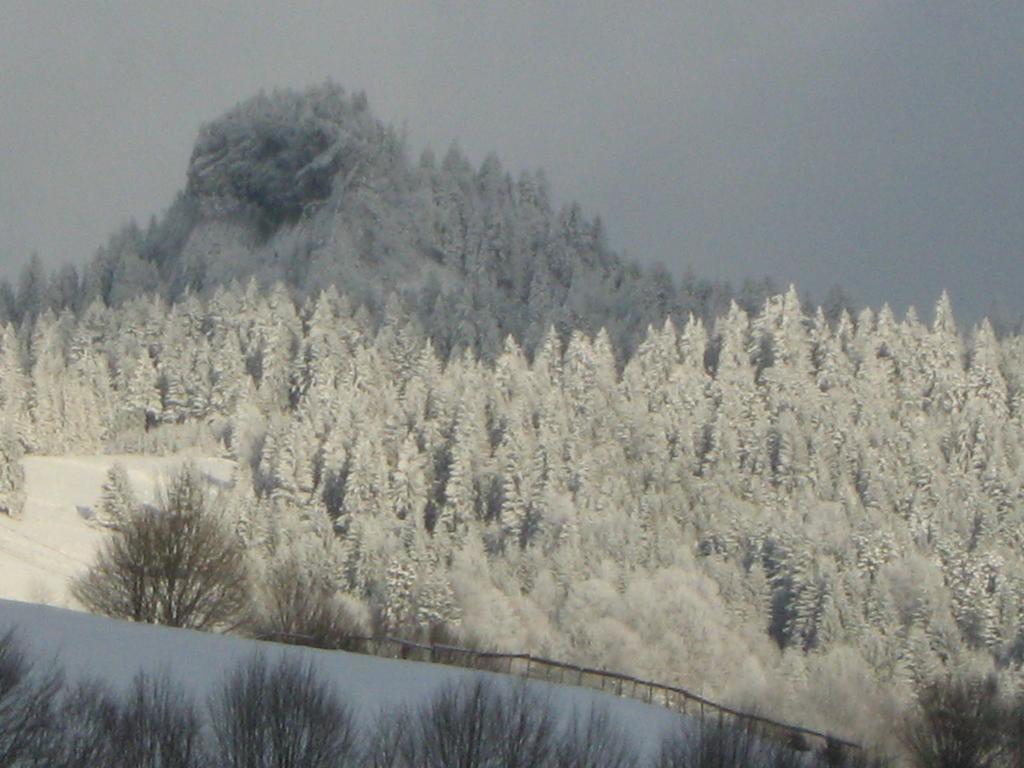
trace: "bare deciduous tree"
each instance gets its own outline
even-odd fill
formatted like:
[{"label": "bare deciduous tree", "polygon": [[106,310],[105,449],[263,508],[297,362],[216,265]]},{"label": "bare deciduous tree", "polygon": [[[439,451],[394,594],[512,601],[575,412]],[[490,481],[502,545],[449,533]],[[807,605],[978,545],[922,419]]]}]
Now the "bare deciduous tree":
[{"label": "bare deciduous tree", "polygon": [[182,687],[163,677],[155,678],[140,672],[129,690],[119,696],[97,681],[82,682],[64,693],[57,713],[56,726],[50,735],[44,765],[50,768],[199,768],[206,764],[205,745],[196,708]]},{"label": "bare deciduous tree", "polygon": [[135,768],[198,768],[203,765],[205,756],[200,722],[195,706],[183,689],[166,678],[152,678],[140,672],[122,705],[113,742],[113,749],[118,765]]},{"label": "bare deciduous tree", "polygon": [[259,606],[252,621],[252,632],[257,638],[292,644],[306,645],[321,648],[350,649],[353,635],[365,635],[368,631],[335,596],[333,587],[301,563],[295,556],[277,564],[268,571],[260,596]]},{"label": "bare deciduous tree", "polygon": [[361,765],[365,768],[403,768],[406,764],[405,759],[408,755],[409,737],[412,720],[410,712],[406,709],[395,711],[380,711],[374,725],[365,738]]},{"label": "bare deciduous tree", "polygon": [[84,606],[97,613],[135,621],[206,630],[233,624],[248,605],[248,590],[243,548],[236,537],[206,505],[201,478],[194,468],[186,468],[171,479],[166,493],[156,508],[145,508],[134,511],[105,543],[93,567],[72,585],[72,593]]},{"label": "bare deciduous tree", "polygon": [[556,726],[548,702],[523,683],[504,689],[489,681],[478,679],[470,683],[446,686],[411,717],[410,727],[404,729],[399,765],[420,768],[482,768],[493,766],[504,768],[537,768],[548,765],[556,750]]},{"label": "bare deciduous tree", "polygon": [[664,737],[657,762],[658,768],[760,768],[765,767],[763,746],[759,737],[753,730],[714,718],[699,720],[691,727],[676,728]]},{"label": "bare deciduous tree", "polygon": [[627,735],[618,723],[612,719],[606,709],[592,706],[585,716],[575,715],[565,727],[555,752],[554,765],[558,768],[627,768],[641,763]]},{"label": "bare deciduous tree", "polygon": [[113,746],[113,735],[117,732],[119,715],[119,703],[110,690],[100,683],[93,681],[84,681],[66,691],[62,697],[57,716],[61,725],[58,736],[52,739],[49,751],[49,768],[79,768],[83,766],[113,766],[115,762]]},{"label": "bare deciduous tree", "polygon": [[318,680],[312,667],[289,659],[270,665],[264,656],[256,656],[230,674],[221,690],[210,701],[211,722],[216,744],[216,764],[230,768],[332,768],[354,762],[359,753],[356,727],[351,710],[328,685]]},{"label": "bare deciduous tree", "polygon": [[710,717],[704,720],[684,723],[664,736],[659,754],[654,764],[658,768],[885,768],[889,764],[886,758],[872,752],[844,748],[837,743],[817,751],[811,751],[808,744],[795,742],[785,734],[749,720],[739,721]]},{"label": "bare deciduous tree", "polygon": [[40,669],[27,655],[11,630],[0,637],[0,768],[32,764],[44,759],[53,725],[54,711],[53,702],[62,687],[62,677],[57,671]]},{"label": "bare deciduous tree", "polygon": [[923,768],[993,768],[1000,765],[1005,753],[1007,729],[1012,720],[1007,706],[1002,701],[995,678],[990,677],[982,679],[948,679],[934,682],[924,688],[919,695],[919,710],[908,718],[903,727],[903,741],[913,765]]}]

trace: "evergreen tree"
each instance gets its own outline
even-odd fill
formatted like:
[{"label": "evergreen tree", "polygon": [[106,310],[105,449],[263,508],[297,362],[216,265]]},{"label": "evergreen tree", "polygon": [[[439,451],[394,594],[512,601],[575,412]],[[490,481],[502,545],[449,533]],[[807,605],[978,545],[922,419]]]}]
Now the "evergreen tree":
[{"label": "evergreen tree", "polygon": [[20,517],[23,511],[25,502],[25,474],[21,461],[23,454],[19,439],[8,428],[0,432],[0,511],[10,517]]},{"label": "evergreen tree", "polygon": [[117,529],[123,526],[136,509],[138,504],[126,471],[123,465],[115,462],[108,471],[102,488],[97,518],[102,525]]},{"label": "evergreen tree", "polygon": [[147,354],[143,353],[134,362],[124,376],[125,382],[119,405],[119,423],[122,429],[147,430],[156,424],[162,409],[157,372]]},{"label": "evergreen tree", "polygon": [[0,420],[4,426],[8,430],[25,446],[30,443],[31,422],[28,411],[29,393],[29,382],[23,370],[19,344],[12,326],[6,325],[0,335]]}]

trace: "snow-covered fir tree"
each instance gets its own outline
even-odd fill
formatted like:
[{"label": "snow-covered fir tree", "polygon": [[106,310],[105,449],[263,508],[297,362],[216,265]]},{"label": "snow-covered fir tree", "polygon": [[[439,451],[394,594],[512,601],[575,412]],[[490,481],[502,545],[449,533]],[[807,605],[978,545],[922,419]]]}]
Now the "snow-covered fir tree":
[{"label": "snow-covered fir tree", "polygon": [[138,503],[126,471],[123,465],[116,462],[108,471],[102,487],[98,508],[96,512],[96,520],[102,525],[113,528],[119,528],[137,508]]}]

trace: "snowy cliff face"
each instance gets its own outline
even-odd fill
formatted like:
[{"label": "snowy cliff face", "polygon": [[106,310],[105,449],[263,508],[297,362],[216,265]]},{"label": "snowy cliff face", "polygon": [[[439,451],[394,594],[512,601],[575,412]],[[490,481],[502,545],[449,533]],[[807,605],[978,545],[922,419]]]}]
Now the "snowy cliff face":
[{"label": "snowy cliff face", "polygon": [[367,160],[366,151],[375,123],[366,112],[365,101],[350,101],[339,87],[328,84],[301,94],[285,92],[250,99],[218,119],[203,126],[195,145],[188,172],[187,193],[202,202],[203,213],[218,215],[225,212],[248,211],[256,214],[269,230],[286,221],[295,221],[307,208],[330,197],[338,173],[352,177]]},{"label": "snowy cliff face", "polygon": [[[681,324],[690,313],[707,321],[724,312],[735,295],[749,311],[759,306],[770,285],[745,286],[740,293],[690,276],[678,287],[664,270],[645,270],[625,262],[608,247],[600,218],[587,218],[577,204],[553,206],[543,173],[524,173],[514,180],[493,154],[476,167],[454,145],[440,160],[426,150],[418,163],[411,161],[401,135],[372,116],[362,95],[349,96],[337,86],[327,85],[301,92],[283,91],[254,97],[201,128],[188,169],[186,188],[165,215],[144,230],[131,225],[115,235],[88,268],[77,305],[88,305],[95,297],[112,306],[154,290],[174,300],[188,293],[206,295],[236,279],[268,285],[279,280],[302,297],[331,285],[380,320],[387,304],[417,320],[443,354],[469,347],[491,359],[500,353],[505,337],[511,334],[531,353],[552,324],[566,339],[573,328],[592,334],[605,327],[618,347],[631,353],[649,324],[660,326],[667,315]],[[37,302],[25,302],[28,317],[42,311]],[[67,303],[52,306],[58,313]]]},{"label": "snowy cliff face", "polygon": [[[314,293],[329,284],[337,285],[357,303],[382,308],[391,292],[406,296],[409,309],[421,303],[425,291],[433,297],[442,291],[467,289],[464,254],[451,255],[447,265],[431,230],[445,227],[433,221],[435,200],[426,173],[413,168],[396,133],[372,117],[362,96],[349,97],[337,86],[327,85],[300,93],[287,91],[254,97],[202,128],[192,155],[185,194],[191,214],[188,236],[165,266],[173,296],[185,291],[202,292],[235,279],[254,278],[264,286],[280,280],[301,294]],[[463,195],[474,186],[468,178],[464,190],[455,184],[452,194]],[[460,159],[460,169],[472,170]]]}]

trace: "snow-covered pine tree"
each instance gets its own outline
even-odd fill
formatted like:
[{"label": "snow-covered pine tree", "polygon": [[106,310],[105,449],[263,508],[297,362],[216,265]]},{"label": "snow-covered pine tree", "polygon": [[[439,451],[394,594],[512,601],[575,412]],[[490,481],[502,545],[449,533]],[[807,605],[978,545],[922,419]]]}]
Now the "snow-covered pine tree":
[{"label": "snow-covered pine tree", "polygon": [[108,471],[101,490],[101,494],[96,515],[97,522],[107,527],[118,529],[136,509],[138,503],[125,468],[121,463],[114,463]]},{"label": "snow-covered pine tree", "polygon": [[69,448],[69,441],[64,429],[66,365],[63,347],[63,336],[66,330],[51,311],[47,311],[37,318],[32,334],[31,349],[32,363],[30,397],[30,411],[32,418],[31,447],[34,451],[60,453]]},{"label": "snow-covered pine tree", "polygon": [[158,375],[148,354],[143,350],[134,361],[124,376],[125,384],[119,403],[118,424],[120,429],[143,431],[155,426],[162,410]]},{"label": "snow-covered pine tree", "polygon": [[13,327],[7,324],[0,333],[0,424],[6,429],[12,432],[23,446],[28,445],[30,440],[31,422],[28,410],[29,393],[29,381],[23,369],[19,343]]},{"label": "snow-covered pine tree", "polygon": [[2,428],[0,432],[0,512],[10,517],[20,517],[23,511],[25,503],[25,475],[21,460],[23,456],[22,447],[18,436],[9,428]]}]

